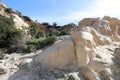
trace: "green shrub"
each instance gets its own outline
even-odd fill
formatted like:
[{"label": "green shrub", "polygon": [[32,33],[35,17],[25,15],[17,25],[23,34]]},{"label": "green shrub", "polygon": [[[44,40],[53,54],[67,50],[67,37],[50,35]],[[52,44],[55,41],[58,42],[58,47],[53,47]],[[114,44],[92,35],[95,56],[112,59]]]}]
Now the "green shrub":
[{"label": "green shrub", "polygon": [[45,39],[34,39],[28,42],[27,45],[28,45],[27,48],[28,53],[29,52],[37,50],[45,47],[51,45],[55,42],[56,38],[55,36],[50,36],[52,37],[49,37]]},{"label": "green shrub", "polygon": [[35,45],[28,45],[26,50],[24,51],[27,52],[32,52],[36,50],[36,49]]},{"label": "green shrub", "polygon": [[68,35],[69,33],[65,31],[57,31],[59,30],[56,31],[52,34],[50,35],[59,36]]},{"label": "green shrub", "polygon": [[29,18],[31,17],[26,16],[22,16],[25,21],[33,21]]},{"label": "green shrub", "polygon": [[1,16],[0,19],[0,48],[3,48],[7,49],[8,54],[9,53],[14,52],[20,49],[18,48],[20,47],[16,47],[20,44],[18,44],[20,40],[21,40],[23,35],[23,31],[20,30],[15,28],[14,25],[13,19],[12,18],[8,18],[4,16]]},{"label": "green shrub", "polygon": [[36,23],[33,23],[29,28],[29,32],[33,38],[39,38],[44,36],[44,34],[42,30],[40,29]]},{"label": "green shrub", "polygon": [[61,31],[60,35],[68,35],[69,33],[65,31]]},{"label": "green shrub", "polygon": [[22,18],[23,18],[23,17],[21,12],[17,10],[16,12],[19,17]]},{"label": "green shrub", "polygon": [[52,35],[56,36],[60,36],[61,31],[60,33],[60,31],[55,31]]},{"label": "green shrub", "polygon": [[5,11],[6,13],[11,14],[12,13],[12,9],[11,8],[7,8]]},{"label": "green shrub", "polygon": [[14,25],[13,19],[2,16],[1,18],[0,16],[0,48],[9,48],[13,45],[18,43],[18,42],[22,37],[22,31],[15,28]]}]

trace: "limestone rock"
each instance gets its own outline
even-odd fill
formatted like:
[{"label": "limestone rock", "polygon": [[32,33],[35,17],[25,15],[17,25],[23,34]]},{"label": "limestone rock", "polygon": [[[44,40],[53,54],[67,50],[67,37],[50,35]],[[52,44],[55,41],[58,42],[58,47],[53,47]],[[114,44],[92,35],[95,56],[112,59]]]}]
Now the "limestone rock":
[{"label": "limestone rock", "polygon": [[16,24],[14,26],[18,29],[24,30],[27,34],[27,29],[29,26],[27,23],[16,14],[12,14],[13,18],[13,20],[15,23]]},{"label": "limestone rock", "polygon": [[120,58],[120,48],[116,48],[114,52],[114,56],[118,58],[119,60]]},{"label": "limestone rock", "polygon": [[81,20],[78,25],[79,27],[86,26],[92,26],[94,23],[94,21],[95,23],[97,19],[100,19],[98,18],[85,18]]},{"label": "limestone rock", "polygon": [[111,24],[106,20],[102,19],[97,19],[99,20],[95,20],[97,21],[92,25],[94,29],[95,29],[101,34],[107,36],[111,36],[112,35],[111,30],[109,25]]},{"label": "limestone rock", "polygon": [[61,42],[57,44],[55,44],[50,47],[44,51],[34,57],[34,62],[37,63],[41,63],[49,67],[65,68],[67,69],[72,68],[73,68],[75,64],[76,67],[76,57],[74,53],[75,50],[74,45],[74,44],[71,38],[70,39],[66,39],[66,40]]},{"label": "limestone rock", "polygon": [[24,60],[20,63],[19,67],[25,69],[25,68],[28,69],[32,68],[33,64],[33,59],[26,59]]},{"label": "limestone rock", "polygon": [[115,80],[111,77],[112,75],[111,70],[108,68],[107,68],[99,73],[102,73],[100,74],[102,79],[105,80]]},{"label": "limestone rock", "polygon": [[100,80],[100,79],[97,73],[93,70],[89,68],[85,67],[81,68],[81,71],[88,80]]},{"label": "limestone rock", "polygon": [[120,23],[119,25],[120,21],[120,20],[119,20],[116,18],[111,18],[107,16],[105,16],[105,17],[101,19],[97,18],[86,18],[79,22],[79,27],[91,26],[95,28],[97,31],[103,35],[107,36],[112,37],[113,42],[114,41],[118,41],[116,42],[120,41],[120,35],[119,37],[120,33]]},{"label": "limestone rock", "polygon": [[93,58],[90,62],[90,63],[89,67],[94,70],[97,71],[101,71],[105,69],[106,68],[111,67],[109,66],[113,64],[111,63],[110,63],[104,60],[97,58]]},{"label": "limestone rock", "polygon": [[7,69],[4,67],[6,66],[0,65],[0,75],[5,74],[7,73]]},{"label": "limestone rock", "polygon": [[[111,28],[110,30],[109,22],[105,20],[99,20],[93,24],[95,25],[93,26],[89,26],[80,28],[79,30],[71,35],[70,38],[68,38],[62,41],[55,44],[54,44],[50,47],[44,51],[40,53],[34,57],[34,62],[38,64],[42,64],[48,67],[55,68],[65,69],[76,70],[80,68],[84,75],[84,76],[90,80],[100,80],[100,77],[98,76],[98,72],[105,71],[107,67],[108,68],[114,65],[113,57],[114,58],[115,58],[111,53],[110,51],[107,51],[106,46],[111,45],[113,41],[116,41],[115,38],[112,37]],[[109,76],[110,80],[111,78],[112,80],[111,75],[109,75],[109,72],[105,72],[105,74]],[[70,78],[74,78],[72,75]],[[100,47],[103,46],[104,46],[104,48]],[[104,32],[105,30],[105,34]],[[96,27],[97,26],[99,27]],[[97,29],[94,29],[95,28]]]},{"label": "limestone rock", "polygon": [[77,68],[78,67],[87,66],[90,60],[89,55],[91,54],[95,54],[90,52],[94,52],[93,49],[95,46],[94,39],[93,41],[93,36],[90,32],[80,31],[78,32],[77,32],[72,35],[71,34],[71,38],[65,40],[57,44],[55,44],[46,50],[39,54],[35,57],[34,58],[34,62],[37,63],[41,63],[47,66],[52,67],[67,68],[67,69],[75,67]]},{"label": "limestone rock", "polygon": [[[84,23],[87,23],[77,31],[70,36],[57,38],[61,41],[59,41],[54,44],[50,47],[41,52],[36,51],[36,54],[29,56],[30,54],[26,56],[22,57],[24,55],[14,54],[18,56],[11,56],[12,54],[2,62],[0,62],[0,65],[2,64],[3,66],[0,66],[0,74],[0,80],[35,80],[33,79],[40,80],[60,80],[64,79],[73,80],[85,80],[85,78],[91,80],[100,80],[104,79],[105,80],[115,78],[114,80],[116,80],[116,73],[118,77],[119,75],[120,77],[119,70],[119,65],[115,65],[118,63],[114,61],[118,61],[119,64],[120,54],[120,50],[118,47],[120,43],[115,41],[119,41],[119,37],[117,29],[118,29],[116,26],[114,31],[112,27],[111,29],[111,22],[110,22],[106,19],[99,19],[97,18]],[[7,75],[7,77],[2,75],[3,74]],[[7,70],[4,65],[8,67]],[[81,78],[80,73],[82,73],[82,77]],[[85,28],[85,25],[89,25],[87,26]],[[112,42],[116,42],[115,44]],[[15,14],[14,17],[16,17]],[[76,71],[78,72],[73,72]]]},{"label": "limestone rock", "polygon": [[103,17],[103,19],[109,21],[111,30],[113,34],[114,35],[118,35],[119,34],[120,36],[120,30],[119,32],[120,28],[120,23],[119,25],[120,20],[119,20],[116,18],[112,18],[108,16],[104,16],[106,17]]},{"label": "limestone rock", "polygon": [[80,80],[79,75],[78,77],[78,73],[73,72],[75,73],[70,73],[69,76],[68,80]]},{"label": "limestone rock", "polygon": [[72,35],[73,40],[74,40],[76,52],[77,64],[78,62],[79,67],[86,66],[87,66],[87,63],[88,65],[90,58],[89,60],[89,55],[92,49],[94,48],[95,44],[93,40],[93,37],[91,33],[83,31],[79,31],[81,32],[77,32]]}]

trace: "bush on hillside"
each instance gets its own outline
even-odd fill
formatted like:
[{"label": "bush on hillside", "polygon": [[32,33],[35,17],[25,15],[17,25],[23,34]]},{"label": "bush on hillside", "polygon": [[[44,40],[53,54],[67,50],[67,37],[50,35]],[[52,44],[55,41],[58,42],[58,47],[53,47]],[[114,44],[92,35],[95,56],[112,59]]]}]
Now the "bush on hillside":
[{"label": "bush on hillside", "polygon": [[22,18],[23,18],[23,17],[21,12],[17,10],[16,12],[19,17]]},{"label": "bush on hillside", "polygon": [[56,31],[52,34],[50,35],[58,36],[69,35],[69,33],[65,31],[57,31],[59,30]]},{"label": "bush on hillside", "polygon": [[12,9],[11,8],[7,8],[6,10],[5,8],[5,12],[9,14],[13,13],[12,12]]},{"label": "bush on hillside", "polygon": [[45,39],[34,39],[28,42],[27,44],[28,46],[26,51],[29,52],[35,51],[36,50],[41,49],[47,46],[51,45],[55,42],[56,38],[55,36],[50,36],[52,37],[49,37]]},{"label": "bush on hillside", "polygon": [[17,29],[14,27],[14,23],[12,18],[9,18],[2,16],[0,18],[0,48],[9,48],[13,45],[18,43],[18,39],[19,41],[22,37],[22,31]]},{"label": "bush on hillside", "polygon": [[29,18],[31,17],[26,16],[22,16],[25,21],[33,21]]},{"label": "bush on hillside", "polygon": [[61,31],[60,36],[65,35],[69,35],[69,32],[65,31]]},{"label": "bush on hillside", "polygon": [[44,32],[40,29],[36,23],[33,23],[29,28],[29,32],[33,38],[39,38],[44,36]]}]

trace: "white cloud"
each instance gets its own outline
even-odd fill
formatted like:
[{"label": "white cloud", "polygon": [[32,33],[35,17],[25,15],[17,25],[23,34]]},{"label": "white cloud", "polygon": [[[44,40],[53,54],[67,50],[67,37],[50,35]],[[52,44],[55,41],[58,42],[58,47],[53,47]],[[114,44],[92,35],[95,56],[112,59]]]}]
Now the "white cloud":
[{"label": "white cloud", "polygon": [[120,0],[97,0],[96,5],[96,10],[95,11],[100,14],[100,13],[103,14],[109,15],[112,16],[116,16],[116,17],[120,15]]},{"label": "white cloud", "polygon": [[[120,0],[94,0],[96,1],[92,4],[94,5],[86,5],[86,9],[87,8],[84,12],[82,11],[78,11],[76,12],[72,11],[68,11],[65,15],[56,17],[51,17],[47,18],[49,17],[43,18],[44,17],[40,18],[39,19],[43,19],[39,21],[47,21],[52,23],[54,21],[61,23],[65,23],[70,22],[80,21],[82,19],[86,17],[102,17],[106,15],[113,17],[117,17],[117,19],[119,15],[120,17]],[[54,0],[55,2],[56,4],[56,0]],[[39,18],[35,18],[37,19]]]},{"label": "white cloud", "polygon": [[[77,20],[81,18],[88,17],[102,17],[106,15],[114,17],[116,17],[120,16],[120,0],[95,0],[97,1],[93,3],[95,4],[93,5],[84,12],[78,11],[80,12],[72,12],[70,13],[71,17],[69,15],[69,19],[73,20],[72,19],[74,20],[77,19]],[[89,4],[88,6],[90,6]]]}]

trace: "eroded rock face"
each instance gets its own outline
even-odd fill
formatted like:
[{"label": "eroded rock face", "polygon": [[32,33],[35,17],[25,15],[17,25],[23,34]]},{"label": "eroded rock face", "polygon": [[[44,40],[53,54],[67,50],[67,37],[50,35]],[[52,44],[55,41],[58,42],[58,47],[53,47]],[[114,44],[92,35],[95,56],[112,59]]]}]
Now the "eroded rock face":
[{"label": "eroded rock face", "polygon": [[13,18],[13,20],[15,24],[14,26],[18,29],[24,30],[27,34],[27,30],[29,26],[27,23],[16,14],[12,14]]},{"label": "eroded rock face", "polygon": [[97,20],[92,26],[101,34],[105,36],[107,36],[111,38],[113,42],[114,41],[120,41],[120,38],[118,34],[118,27],[116,24],[114,27],[110,24],[112,24],[111,20],[109,23],[109,20],[101,19],[102,20]]},{"label": "eroded rock face", "polygon": [[75,44],[75,46],[76,54],[75,54],[77,59],[77,63],[79,67],[87,66],[89,64],[90,60],[89,55],[94,55],[96,54],[90,52],[93,52],[93,47],[94,49],[95,45],[93,38],[93,35],[91,33],[83,31],[79,31],[81,32],[77,32],[72,35],[72,38]]},{"label": "eroded rock face", "polygon": [[120,36],[117,34],[120,34],[119,28],[120,30],[120,23],[119,25],[120,21],[120,20],[119,20],[116,18],[111,18],[107,16],[106,15],[103,19],[95,18],[86,18],[79,22],[79,27],[91,26],[101,34],[105,36],[107,36],[111,37],[112,41],[120,41]]},{"label": "eroded rock face", "polygon": [[[35,56],[30,57],[26,57],[24,56],[23,58],[12,56],[10,57],[12,58],[7,60],[7,61],[0,63],[6,66],[9,70],[10,71],[15,73],[9,73],[10,78],[9,76],[8,80],[44,80],[58,80],[62,79],[71,80],[69,79],[76,80],[119,80],[119,65],[114,65],[114,63],[120,63],[119,58],[119,54],[120,50],[115,48],[119,47],[119,44],[116,44],[119,42],[114,43],[112,42],[117,41],[113,35],[112,31],[109,25],[109,22],[105,20],[96,19],[94,19],[99,21],[93,23],[92,25],[94,24],[94,28],[93,26],[90,26],[82,27],[68,38],[64,38],[64,39],[52,45],[52,46],[41,52]],[[4,77],[4,79],[1,77],[0,78],[1,80],[5,80],[8,78]],[[5,70],[5,68],[4,70],[2,66],[1,71]],[[4,74],[8,75],[9,74],[4,73]],[[117,73],[117,77],[115,76]],[[17,61],[18,59],[18,63]]]},{"label": "eroded rock face", "polygon": [[103,20],[99,19],[97,20],[96,21],[93,25],[92,25],[95,30],[96,30],[101,34],[107,36],[111,36],[112,35],[110,27],[110,23],[106,20],[102,19]]},{"label": "eroded rock face", "polygon": [[115,58],[112,54],[106,53],[97,52],[97,47],[100,46],[111,45],[112,42],[117,40],[114,39],[116,38],[113,38],[111,30],[109,24],[109,22],[105,20],[99,20],[93,24],[95,26],[88,26],[80,28],[78,31],[71,35],[71,38],[69,38],[58,43],[53,45],[41,53],[35,56],[34,58],[34,62],[38,64],[40,64],[40,63],[48,67],[64,69],[75,70],[81,68],[84,75],[90,80],[100,80],[100,78],[98,74],[98,72],[105,72],[104,74],[108,75],[107,77],[110,79],[112,79],[110,74],[112,72],[110,72],[106,70],[111,68],[110,67],[114,65],[114,61],[113,63],[112,59]]}]

